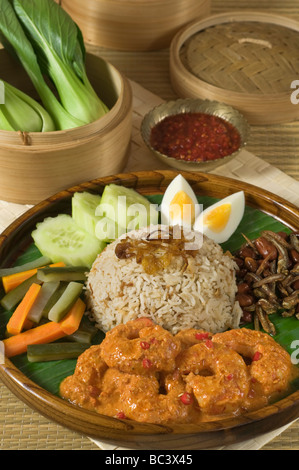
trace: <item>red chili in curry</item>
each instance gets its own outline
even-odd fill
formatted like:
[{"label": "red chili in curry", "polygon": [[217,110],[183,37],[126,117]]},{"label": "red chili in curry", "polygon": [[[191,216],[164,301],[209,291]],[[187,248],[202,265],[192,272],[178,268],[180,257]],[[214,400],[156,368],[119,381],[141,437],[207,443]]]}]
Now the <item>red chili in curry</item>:
[{"label": "red chili in curry", "polygon": [[150,138],[150,143],[153,148],[163,154],[179,160],[192,161],[202,161],[213,160],[224,157],[233,153],[240,147],[241,139],[239,132],[232,124],[217,116],[204,113],[199,113],[187,112],[168,116],[153,127]]}]

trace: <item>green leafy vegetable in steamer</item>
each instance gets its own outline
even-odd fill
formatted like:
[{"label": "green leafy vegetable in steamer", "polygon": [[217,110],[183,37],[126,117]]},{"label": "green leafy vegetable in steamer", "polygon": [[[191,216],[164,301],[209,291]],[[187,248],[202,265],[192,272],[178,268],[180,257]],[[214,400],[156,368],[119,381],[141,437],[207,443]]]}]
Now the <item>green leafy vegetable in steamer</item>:
[{"label": "green leafy vegetable in steamer", "polygon": [[24,132],[47,132],[56,130],[54,123],[48,112],[36,101],[26,94],[6,82],[2,81],[4,85],[5,103],[0,105],[0,129],[11,131],[16,131],[20,130]]},{"label": "green leafy vegetable in steamer", "polygon": [[[85,64],[85,50],[81,32],[68,14],[53,0],[32,0],[26,1],[10,0],[0,0],[0,27],[1,39],[5,47],[17,57],[25,69],[36,89],[45,108],[50,114],[58,130],[73,128],[87,124],[103,116],[109,109],[100,99],[90,83],[86,73]],[[47,75],[55,86],[60,99],[58,100],[46,82],[43,74]]]}]

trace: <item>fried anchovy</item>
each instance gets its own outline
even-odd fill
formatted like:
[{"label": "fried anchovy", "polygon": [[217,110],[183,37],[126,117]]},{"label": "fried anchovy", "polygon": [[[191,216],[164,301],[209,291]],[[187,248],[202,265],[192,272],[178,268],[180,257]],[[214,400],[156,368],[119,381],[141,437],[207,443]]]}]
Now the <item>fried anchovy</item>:
[{"label": "fried anchovy", "polygon": [[299,302],[299,290],[295,290],[290,296],[284,298],[282,302],[282,304],[283,308],[290,309],[296,306]]},{"label": "fried anchovy", "polygon": [[283,316],[281,317],[288,318],[294,316],[296,310],[294,309],[296,308],[294,308],[287,310],[283,311],[281,315]]},{"label": "fried anchovy", "polygon": [[259,305],[257,305],[256,311],[257,315],[262,327],[265,331],[271,335],[275,335],[276,334],[276,330],[275,327],[268,317]]},{"label": "fried anchovy", "polygon": [[[262,289],[269,298],[277,300],[276,299],[277,297],[275,293],[271,290],[267,284],[262,284],[264,285],[261,285],[260,289]],[[262,278],[254,273],[250,272],[249,271],[246,275],[246,276],[250,276],[255,282],[259,282],[263,279]]]},{"label": "fried anchovy", "polygon": [[299,252],[299,241],[296,234],[292,233],[291,233],[289,237],[290,237],[290,241],[292,246],[295,250]]},{"label": "fried anchovy", "polygon": [[279,255],[277,265],[277,273],[283,273],[287,274],[288,272],[289,260],[288,250],[287,246],[289,245],[283,238],[276,234],[270,231],[264,231],[263,234],[264,238],[265,238],[273,244],[277,249],[279,253]]},{"label": "fried anchovy", "polygon": [[254,288],[257,288],[270,283],[284,280],[285,279],[285,275],[283,274],[274,274],[255,282],[253,285]]},{"label": "fried anchovy", "polygon": [[292,247],[290,243],[286,240],[279,234],[269,230],[264,230],[262,234],[262,235],[270,241],[271,240],[269,239],[274,240],[279,244],[288,249],[291,249]]},{"label": "fried anchovy", "polygon": [[279,307],[279,304],[271,302],[269,300],[262,298],[260,299],[259,299],[257,303],[266,313],[268,315],[275,313],[276,313]]}]

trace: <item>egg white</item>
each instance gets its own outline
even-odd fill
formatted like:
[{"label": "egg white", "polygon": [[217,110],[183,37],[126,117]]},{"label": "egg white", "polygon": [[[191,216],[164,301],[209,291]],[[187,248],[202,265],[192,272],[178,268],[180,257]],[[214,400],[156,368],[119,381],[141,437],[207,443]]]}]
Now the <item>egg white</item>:
[{"label": "egg white", "polygon": [[[201,212],[195,221],[193,228],[197,231],[204,233],[208,237],[213,240],[217,243],[223,243],[228,240],[231,236],[236,230],[240,223],[243,217],[245,208],[245,196],[243,191],[240,191],[229,196],[223,199]],[[231,210],[226,225],[219,231],[215,231],[210,229],[209,225],[205,224],[205,220],[206,216],[210,214],[213,210],[225,204],[231,204]]]},{"label": "egg white", "polygon": [[[183,176],[180,174],[178,174],[169,185],[166,190],[163,197],[160,207],[161,215],[161,223],[164,225],[171,225],[169,226],[178,225],[189,228],[193,225],[194,221],[190,220],[189,213],[187,207],[185,214],[187,217],[185,219],[180,216],[171,217],[170,207],[173,200],[178,193],[182,191],[189,197],[192,202],[195,218],[196,219],[200,211],[200,205],[193,190],[190,185]],[[184,216],[184,210],[183,213]]]}]

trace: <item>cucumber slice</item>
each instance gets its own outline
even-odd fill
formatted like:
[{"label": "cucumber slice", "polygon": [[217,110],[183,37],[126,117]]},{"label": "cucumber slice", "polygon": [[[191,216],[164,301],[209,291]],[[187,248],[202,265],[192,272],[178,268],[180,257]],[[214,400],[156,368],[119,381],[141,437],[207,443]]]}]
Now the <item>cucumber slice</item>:
[{"label": "cucumber slice", "polygon": [[145,197],[141,195],[132,188],[128,188],[114,184],[109,185],[105,186],[100,203],[96,210],[95,216],[104,216],[113,221],[119,226],[127,231],[145,227],[151,224],[158,224],[158,211],[156,206],[148,201]]},{"label": "cucumber slice", "polygon": [[57,215],[59,216],[46,218],[43,222],[37,224],[36,228],[32,233],[32,237],[37,247],[44,256],[48,256],[53,262],[63,261],[66,265],[77,266],[84,266],[90,268],[97,255],[105,248],[105,243],[88,233],[77,225],[70,215],[64,214]]},{"label": "cucumber slice", "polygon": [[73,194],[72,201],[72,216],[75,221],[79,226],[92,235],[96,234],[95,233],[95,227],[100,218],[95,215],[95,211],[101,200],[101,196],[89,193],[85,191],[86,192],[77,192]]}]

